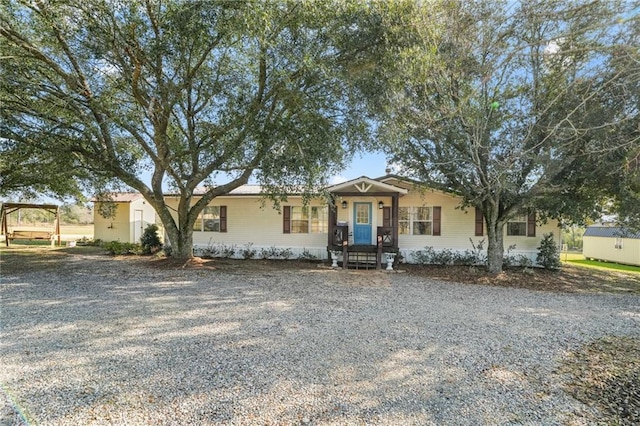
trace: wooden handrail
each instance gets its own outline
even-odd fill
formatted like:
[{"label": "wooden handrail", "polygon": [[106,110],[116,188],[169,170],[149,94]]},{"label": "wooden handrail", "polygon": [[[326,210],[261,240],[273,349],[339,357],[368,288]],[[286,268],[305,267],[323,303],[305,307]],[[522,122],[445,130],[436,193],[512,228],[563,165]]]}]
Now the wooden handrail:
[{"label": "wooden handrail", "polygon": [[398,247],[394,237],[393,227],[377,227],[377,237],[382,239],[382,247]]},{"label": "wooden handrail", "polygon": [[348,226],[344,225],[332,225],[330,228],[330,232],[329,236],[330,240],[330,244],[328,245],[335,246],[343,246],[343,242],[348,242]]}]

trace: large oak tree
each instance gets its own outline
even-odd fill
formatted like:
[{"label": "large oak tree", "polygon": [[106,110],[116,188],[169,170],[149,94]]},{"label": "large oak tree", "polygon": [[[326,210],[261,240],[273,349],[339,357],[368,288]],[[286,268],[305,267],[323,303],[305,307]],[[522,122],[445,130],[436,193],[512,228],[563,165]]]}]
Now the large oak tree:
[{"label": "large oak tree", "polygon": [[[2,78],[0,139],[3,143],[3,164],[9,154],[26,153],[34,158],[46,158],[70,171],[74,169],[100,183],[117,181],[141,193],[156,210],[176,256],[192,256],[192,226],[201,211],[212,200],[255,178],[273,195],[292,189],[308,191],[323,184],[332,171],[339,170],[352,149],[365,141],[366,127],[343,72],[350,59],[337,45],[358,5],[339,5],[330,2],[192,1],[167,0],[95,1],[68,0],[64,2],[4,0],[0,10],[0,49]],[[180,194],[176,219],[165,203],[163,193],[169,186]],[[205,188],[201,197],[194,197],[197,188]]]},{"label": "large oak tree", "polygon": [[502,271],[504,229],[509,219],[524,212],[537,212],[538,220],[550,216],[575,220],[600,213],[596,207],[611,197],[627,207],[628,216],[640,208],[629,203],[637,176],[640,150],[638,94],[639,66],[638,9],[631,2],[556,1],[397,2],[381,13],[377,24],[384,46],[377,58],[378,80],[385,89],[368,93],[383,116],[380,134],[391,160],[405,172],[430,186],[457,193],[463,197],[463,207],[479,207],[485,220],[488,243],[488,269],[495,273]]}]

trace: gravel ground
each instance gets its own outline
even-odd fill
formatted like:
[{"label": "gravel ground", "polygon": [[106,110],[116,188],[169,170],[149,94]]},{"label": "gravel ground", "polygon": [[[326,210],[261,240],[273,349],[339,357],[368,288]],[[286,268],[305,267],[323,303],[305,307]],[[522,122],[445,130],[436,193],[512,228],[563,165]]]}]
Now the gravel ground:
[{"label": "gravel ground", "polygon": [[[565,378],[558,368],[568,352],[601,336],[640,336],[640,297],[632,295],[564,294],[495,287],[442,283],[400,273],[334,271],[320,268],[306,271],[221,271],[197,269],[151,269],[140,261],[76,255],[53,267],[1,274],[1,357],[0,380],[4,394],[32,424],[70,425],[87,424],[471,424],[588,424],[597,420],[598,412],[572,398],[564,389]],[[20,412],[3,410],[0,424],[22,423]]]}]

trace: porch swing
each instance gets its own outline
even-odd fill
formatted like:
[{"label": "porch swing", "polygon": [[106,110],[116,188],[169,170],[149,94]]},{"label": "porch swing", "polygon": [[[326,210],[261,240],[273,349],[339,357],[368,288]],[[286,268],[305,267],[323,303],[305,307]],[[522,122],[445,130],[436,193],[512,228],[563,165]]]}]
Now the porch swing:
[{"label": "porch swing", "polygon": [[[50,204],[7,203],[3,203],[0,212],[0,228],[5,237],[6,246],[9,247],[11,240],[50,240],[53,247],[56,237],[58,246],[61,246],[60,223],[60,215],[59,206]],[[48,229],[34,229],[37,227],[29,227],[25,226],[18,229],[12,225],[10,230],[7,216],[13,213],[17,212],[22,209],[41,209],[53,214],[54,216],[53,226]]]}]

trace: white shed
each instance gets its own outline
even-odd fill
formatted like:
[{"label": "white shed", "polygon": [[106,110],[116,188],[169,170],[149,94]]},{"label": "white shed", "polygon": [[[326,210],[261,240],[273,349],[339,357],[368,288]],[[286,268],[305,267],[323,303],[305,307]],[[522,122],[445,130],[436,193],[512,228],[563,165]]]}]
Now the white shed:
[{"label": "white shed", "polygon": [[589,226],[583,236],[583,256],[588,259],[593,259],[632,265],[640,266],[640,232],[633,232],[625,231],[623,228],[611,226]]},{"label": "white shed", "polygon": [[117,193],[112,195],[112,200],[116,207],[113,217],[104,218],[100,213],[100,202],[95,199],[94,218],[94,238],[106,241],[117,241],[134,243],[139,242],[144,230],[148,225],[156,223],[156,215],[155,211],[144,199],[140,193]]}]

